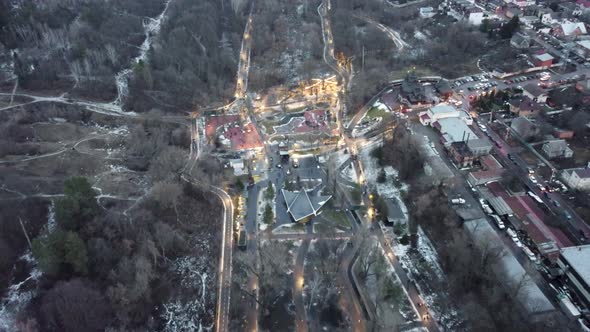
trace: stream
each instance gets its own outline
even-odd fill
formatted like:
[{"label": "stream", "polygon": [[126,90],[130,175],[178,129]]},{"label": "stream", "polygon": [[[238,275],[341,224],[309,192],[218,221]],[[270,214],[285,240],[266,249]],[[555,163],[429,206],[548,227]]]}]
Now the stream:
[{"label": "stream", "polygon": [[146,23],[143,24],[145,36],[144,42],[140,46],[140,52],[138,56],[132,59],[130,66],[116,74],[115,78],[117,89],[117,96],[113,103],[114,104],[120,106],[124,103],[124,99],[128,94],[128,85],[130,77],[133,71],[133,66],[138,63],[146,61],[148,52],[151,46],[154,36],[157,36],[160,30],[165,15],[172,0],[167,0],[163,11],[155,18],[148,18]]}]

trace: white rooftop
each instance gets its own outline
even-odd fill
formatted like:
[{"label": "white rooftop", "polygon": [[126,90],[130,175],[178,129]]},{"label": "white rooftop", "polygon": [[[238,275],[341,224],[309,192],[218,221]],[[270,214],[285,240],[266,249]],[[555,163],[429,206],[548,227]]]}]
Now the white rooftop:
[{"label": "white rooftop", "polygon": [[434,114],[441,114],[448,113],[457,112],[457,111],[453,106],[446,104],[442,103],[430,108],[431,113]]},{"label": "white rooftop", "polygon": [[541,61],[546,61],[554,59],[554,57],[547,53],[543,53],[543,54],[536,55],[535,57]]},{"label": "white rooftop", "polygon": [[478,139],[478,137],[468,126],[462,119],[458,118],[444,118],[437,121],[440,126],[439,130],[445,139],[447,143],[450,143],[467,140]]},{"label": "white rooftop", "polygon": [[561,24],[561,27],[563,31],[564,35],[568,36],[574,33],[576,29],[580,29],[579,30],[581,34],[586,34],[587,32],[584,23],[580,22],[566,22]]},{"label": "white rooftop", "polygon": [[578,275],[582,278],[587,285],[590,285],[590,245],[584,245],[582,246],[570,247],[562,249],[561,254],[565,259],[572,269],[574,269]]}]

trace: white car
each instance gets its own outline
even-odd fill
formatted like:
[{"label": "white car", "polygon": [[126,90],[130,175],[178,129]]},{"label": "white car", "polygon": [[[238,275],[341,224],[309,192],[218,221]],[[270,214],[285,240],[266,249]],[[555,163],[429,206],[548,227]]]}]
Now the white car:
[{"label": "white car", "polygon": [[524,252],[527,256],[532,262],[536,262],[537,261],[537,257],[536,256],[528,247],[524,246],[522,248]]},{"label": "white car", "polygon": [[506,228],[504,224],[504,223],[499,216],[495,214],[491,214],[490,216],[495,222],[498,227],[498,228],[502,230]]},{"label": "white car", "polygon": [[521,247],[523,246],[518,237],[515,231],[510,228],[507,229],[507,234],[511,237],[512,241],[516,244],[517,247]]},{"label": "white car", "polygon": [[530,181],[534,184],[536,185],[538,182],[536,178],[532,175],[529,175]]}]

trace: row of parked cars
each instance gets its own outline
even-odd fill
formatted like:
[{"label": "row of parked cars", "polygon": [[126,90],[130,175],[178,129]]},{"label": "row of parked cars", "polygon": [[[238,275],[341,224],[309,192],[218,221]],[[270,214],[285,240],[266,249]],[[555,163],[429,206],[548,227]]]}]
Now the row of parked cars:
[{"label": "row of parked cars", "polygon": [[517,232],[510,227],[506,227],[506,225],[502,219],[496,214],[494,212],[488,204],[483,198],[479,198],[479,202],[485,213],[493,220],[495,225],[501,230],[506,230],[507,235],[508,235],[518,248],[521,248],[525,254],[532,262],[536,262],[538,260],[537,257],[530,248],[523,244],[518,235]]},{"label": "row of parked cars", "polygon": [[488,82],[489,78],[491,78],[491,75],[487,73],[483,73],[485,74],[477,75],[467,76],[457,80],[454,82],[454,86],[457,87],[466,83],[475,81],[478,82],[480,81],[485,83]]},{"label": "row of parked cars", "polygon": [[510,79],[505,80],[504,83],[508,85],[511,84],[516,83],[520,83],[529,80],[537,79],[546,80],[550,78],[550,74],[546,72],[541,72],[543,73],[535,73],[524,76],[515,77]]}]

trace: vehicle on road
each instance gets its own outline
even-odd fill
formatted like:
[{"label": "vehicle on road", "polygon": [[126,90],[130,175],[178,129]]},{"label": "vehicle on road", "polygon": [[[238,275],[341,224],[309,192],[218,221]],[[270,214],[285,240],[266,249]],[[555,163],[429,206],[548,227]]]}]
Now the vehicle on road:
[{"label": "vehicle on road", "polygon": [[507,229],[507,233],[515,244],[516,244],[516,246],[520,248],[521,247],[523,246],[516,233],[513,229],[509,228]]},{"label": "vehicle on road", "polygon": [[490,216],[494,221],[496,224],[498,228],[502,230],[506,228],[504,223],[499,216],[495,214],[491,214]]},{"label": "vehicle on road", "polygon": [[538,182],[537,180],[533,175],[529,174],[529,178],[532,183],[536,185]]},{"label": "vehicle on road", "polygon": [[543,202],[539,196],[535,194],[531,191],[528,191],[527,194],[537,202],[537,203],[542,204]]},{"label": "vehicle on road", "polygon": [[527,257],[533,262],[535,262],[537,261],[537,257],[536,256],[527,246],[523,246],[522,248]]}]

